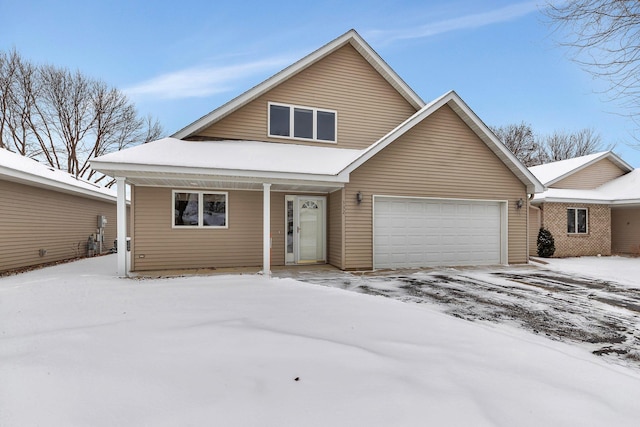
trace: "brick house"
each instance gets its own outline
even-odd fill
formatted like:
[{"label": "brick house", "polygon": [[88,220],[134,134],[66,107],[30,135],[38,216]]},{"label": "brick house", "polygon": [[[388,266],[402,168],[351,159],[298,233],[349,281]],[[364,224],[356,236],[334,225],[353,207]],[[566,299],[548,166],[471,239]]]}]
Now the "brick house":
[{"label": "brick house", "polygon": [[607,151],[533,167],[528,169],[548,188],[545,192],[536,196],[531,201],[529,209],[530,219],[530,253],[535,254],[537,233],[540,226],[544,226],[554,237],[556,249],[554,256],[559,257],[606,255],[617,254],[640,254],[640,173],[611,151]]}]

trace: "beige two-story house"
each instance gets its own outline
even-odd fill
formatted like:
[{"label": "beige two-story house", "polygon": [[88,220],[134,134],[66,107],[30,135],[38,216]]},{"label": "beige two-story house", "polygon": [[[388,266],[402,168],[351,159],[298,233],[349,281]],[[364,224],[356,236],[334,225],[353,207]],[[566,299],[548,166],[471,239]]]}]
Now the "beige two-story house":
[{"label": "beige two-story house", "polygon": [[[528,262],[528,197],[544,187],[498,140],[470,108],[453,90],[426,104],[353,29],[169,137],[92,160],[92,167],[132,186],[131,269],[137,271],[184,268],[207,268],[259,266],[268,272],[271,266],[327,263],[345,270],[461,265],[523,263]],[[124,258],[119,259],[120,272],[124,269]]]}]

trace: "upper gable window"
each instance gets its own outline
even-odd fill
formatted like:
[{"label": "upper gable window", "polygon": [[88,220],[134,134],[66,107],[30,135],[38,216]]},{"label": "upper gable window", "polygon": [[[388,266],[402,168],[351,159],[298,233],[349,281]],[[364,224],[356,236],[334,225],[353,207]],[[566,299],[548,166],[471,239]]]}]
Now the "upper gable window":
[{"label": "upper gable window", "polygon": [[309,140],[324,142],[336,142],[337,115],[337,111],[319,109],[311,107],[307,107],[283,104],[269,103],[269,122],[268,136],[273,137]]}]

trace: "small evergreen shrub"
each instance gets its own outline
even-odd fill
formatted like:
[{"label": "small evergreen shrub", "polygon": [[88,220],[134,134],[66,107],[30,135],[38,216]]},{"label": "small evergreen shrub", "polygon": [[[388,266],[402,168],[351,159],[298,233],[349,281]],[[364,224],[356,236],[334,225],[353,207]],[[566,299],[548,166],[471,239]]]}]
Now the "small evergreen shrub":
[{"label": "small evergreen shrub", "polygon": [[538,234],[537,241],[537,250],[538,256],[546,258],[552,257],[555,251],[555,246],[554,239],[550,231],[542,227],[541,227]]}]

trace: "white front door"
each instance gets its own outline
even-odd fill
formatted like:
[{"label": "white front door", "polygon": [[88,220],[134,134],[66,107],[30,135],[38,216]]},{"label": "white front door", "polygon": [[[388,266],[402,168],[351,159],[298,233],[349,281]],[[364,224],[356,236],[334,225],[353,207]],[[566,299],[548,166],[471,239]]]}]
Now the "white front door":
[{"label": "white front door", "polygon": [[286,239],[286,263],[315,263],[326,262],[326,227],[325,222],[326,198],[318,196],[286,196],[286,210],[287,214],[286,223],[287,234]]}]

